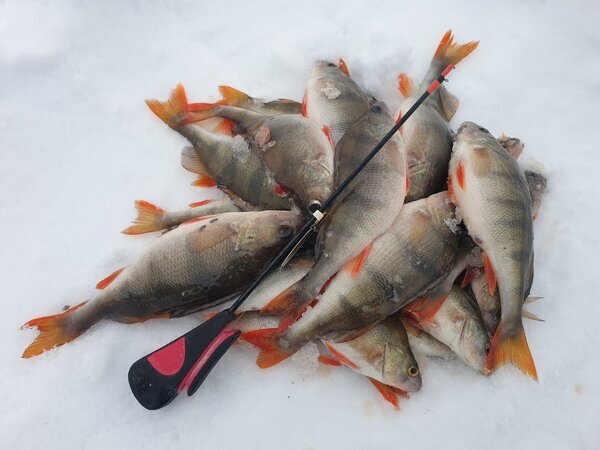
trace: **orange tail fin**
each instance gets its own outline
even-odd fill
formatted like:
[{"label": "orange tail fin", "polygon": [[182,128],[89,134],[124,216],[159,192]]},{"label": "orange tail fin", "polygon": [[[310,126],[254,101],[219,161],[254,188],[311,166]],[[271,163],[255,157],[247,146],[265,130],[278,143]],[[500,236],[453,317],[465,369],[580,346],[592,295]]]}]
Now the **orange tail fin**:
[{"label": "orange tail fin", "polygon": [[511,363],[525,374],[537,381],[538,377],[536,367],[529,348],[522,323],[520,324],[520,328],[516,333],[510,334],[503,334],[503,323],[501,322],[497,329],[492,342],[491,349],[486,362],[486,370],[493,371],[507,363]]},{"label": "orange tail fin", "polygon": [[183,86],[180,82],[172,92],[168,101],[162,102],[155,99],[146,100],[146,103],[151,110],[156,115],[170,127],[174,129],[180,125],[180,121],[186,117],[188,104],[186,94]]},{"label": "orange tail fin", "polygon": [[192,103],[187,105],[187,115],[180,122],[181,125],[184,125],[197,122],[208,119],[214,117],[218,117],[219,113],[220,105],[211,103]]},{"label": "orange tail fin", "polygon": [[22,328],[37,328],[40,333],[33,342],[25,350],[22,355],[23,358],[30,358],[58,346],[62,345],[71,341],[80,335],[85,330],[78,330],[74,327],[70,326],[69,315],[86,304],[88,302],[84,302],[62,313],[54,315],[33,319],[24,324]]},{"label": "orange tail fin", "polygon": [[291,347],[283,349],[278,343],[281,333],[279,328],[273,328],[271,329],[263,329],[247,332],[242,334],[241,338],[246,341],[259,348],[260,352],[257,358],[257,365],[261,368],[266,368],[271,367],[284,360],[296,352],[299,348]]},{"label": "orange tail fin", "polygon": [[223,99],[217,103],[222,104],[237,106],[245,103],[251,98],[247,94],[232,87],[221,85],[218,89],[223,98]]},{"label": "orange tail fin", "polygon": [[448,30],[441,40],[432,59],[442,62],[444,66],[451,64],[456,65],[477,48],[479,41],[472,41],[465,44],[458,44],[454,42],[454,38],[451,30]]},{"label": "orange tail fin", "polygon": [[123,230],[122,233],[130,235],[136,235],[160,230],[164,228],[161,223],[166,211],[159,207],[154,205],[151,203],[144,200],[136,200],[135,205],[138,215],[134,220],[132,225]]}]

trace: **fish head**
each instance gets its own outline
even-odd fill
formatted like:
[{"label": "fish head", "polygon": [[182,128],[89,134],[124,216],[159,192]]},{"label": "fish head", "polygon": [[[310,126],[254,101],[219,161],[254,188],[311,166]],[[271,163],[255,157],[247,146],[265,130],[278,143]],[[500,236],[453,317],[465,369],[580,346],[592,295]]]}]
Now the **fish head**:
[{"label": "fish head", "polygon": [[487,147],[498,144],[498,142],[492,134],[485,128],[473,122],[467,121],[461,124],[458,129],[455,141],[455,147],[474,147],[478,146]]},{"label": "fish head", "polygon": [[547,180],[545,176],[538,172],[535,172],[531,170],[525,170],[525,177],[528,185],[531,198],[532,202],[532,214],[535,218],[541,206],[542,200],[547,188]]},{"label": "fish head", "polygon": [[339,65],[334,63],[330,61],[323,60],[319,60],[314,63],[311,74],[311,78],[321,78],[330,76],[335,75],[342,74]]},{"label": "fish head", "polygon": [[400,345],[391,345],[386,343],[384,351],[382,371],[383,379],[385,383],[396,387],[408,392],[415,392],[420,390],[422,382],[419,367],[409,346],[406,340],[406,346]]},{"label": "fish head", "polygon": [[519,138],[515,138],[507,136],[503,134],[503,135],[498,138],[498,141],[507,152],[516,159],[518,159],[522,152],[524,147],[524,145]]},{"label": "fish head", "polygon": [[236,246],[237,249],[251,252],[255,252],[262,249],[268,250],[277,247],[281,247],[286,244],[303,224],[303,218],[299,213],[291,211],[263,211],[255,213],[244,213],[253,215],[253,216],[241,222],[237,231]]}]

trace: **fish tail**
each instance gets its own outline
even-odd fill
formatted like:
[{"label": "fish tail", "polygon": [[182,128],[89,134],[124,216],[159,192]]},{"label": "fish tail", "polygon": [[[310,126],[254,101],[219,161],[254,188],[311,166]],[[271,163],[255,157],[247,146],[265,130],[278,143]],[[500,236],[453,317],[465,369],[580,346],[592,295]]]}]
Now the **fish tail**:
[{"label": "fish tail", "polygon": [[519,320],[519,327],[513,332],[503,332],[504,328],[502,320],[497,329],[493,338],[491,348],[486,361],[486,370],[493,371],[507,363],[511,363],[525,374],[537,381],[538,379],[537,371],[527,342],[523,325],[521,320]]},{"label": "fish tail", "polygon": [[123,234],[136,235],[157,231],[163,229],[162,220],[166,212],[165,210],[144,200],[136,200],[135,205],[138,215],[133,221],[134,224],[121,231]]},{"label": "fish tail", "polygon": [[85,327],[75,326],[75,322],[73,319],[72,313],[78,310],[88,302],[86,301],[62,313],[33,319],[24,324],[22,328],[38,328],[39,334],[35,340],[26,348],[22,355],[23,358],[30,358],[53,348],[70,342],[84,332],[90,325]]},{"label": "fish tail", "polygon": [[172,92],[168,100],[164,102],[154,99],[146,100],[146,103],[152,112],[168,125],[170,127],[174,129],[181,125],[181,120],[185,118],[187,114],[187,106],[188,106],[186,94],[183,86],[180,82]]},{"label": "fish tail", "polygon": [[271,367],[286,359],[297,351],[299,347],[291,346],[285,349],[278,343],[281,336],[281,328],[269,328],[250,331],[242,334],[241,338],[246,341],[257,347],[260,351],[256,361],[257,365],[261,368],[266,368]]},{"label": "fish tail", "polygon": [[242,105],[246,103],[251,99],[250,96],[241,91],[229,86],[221,85],[218,89],[221,94],[223,98],[217,103],[222,104],[236,106]]},{"label": "fish tail", "polygon": [[456,65],[477,48],[479,41],[473,41],[462,44],[455,43],[452,30],[448,30],[441,40],[434,55],[433,60],[438,62],[445,66],[451,64]]}]

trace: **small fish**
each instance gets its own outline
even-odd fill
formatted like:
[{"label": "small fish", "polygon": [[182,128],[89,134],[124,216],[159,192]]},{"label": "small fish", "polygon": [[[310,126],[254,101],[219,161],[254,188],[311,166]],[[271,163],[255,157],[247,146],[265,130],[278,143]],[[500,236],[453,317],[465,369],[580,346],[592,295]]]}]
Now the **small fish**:
[{"label": "small fish", "polygon": [[96,323],[104,319],[125,323],[141,322],[152,318],[178,316],[225,299],[238,292],[250,283],[266,265],[269,259],[282,249],[302,223],[301,215],[288,211],[252,212],[229,213],[193,219],[156,239],[133,264],[112,274],[96,286],[102,290],[95,299],[81,304],[61,314],[33,319],[23,326],[37,328],[40,332],[36,339],[24,352],[22,356],[28,358],[73,340]]},{"label": "small fish", "polygon": [[[328,214],[320,228],[318,242],[318,255],[314,270],[267,305],[262,312],[281,314],[286,322],[298,316],[299,311],[317,296],[327,281],[346,264],[352,263],[353,267],[352,276],[356,277],[361,271],[361,267],[371,251],[373,240],[384,233],[396,219],[402,207],[407,188],[406,162],[403,144],[399,136],[393,136],[383,148],[363,170]],[[367,113],[347,131],[336,147],[335,164],[336,170],[335,185],[339,186],[361,162],[393,125],[393,120],[386,105],[381,102],[374,103]]]},{"label": "small fish", "polygon": [[339,65],[325,61],[317,61],[314,66],[306,89],[302,106],[303,114],[308,118],[314,121],[321,127],[329,132],[334,146],[340,141],[348,129],[355,123],[370,109],[370,99],[349,75],[347,67],[341,59]]},{"label": "small fish", "polygon": [[223,98],[217,103],[225,105],[236,106],[242,108],[269,115],[288,114],[302,114],[302,104],[293,100],[287,99],[280,99],[269,101],[251,97],[247,94],[229,86],[219,86],[219,91]]},{"label": "small fish", "polygon": [[249,136],[258,147],[256,151],[264,162],[265,166],[272,172],[274,179],[308,211],[313,211],[319,208],[331,194],[333,182],[333,147],[325,133],[313,122],[300,115],[291,114],[268,115],[237,107],[204,103],[188,104],[189,114],[181,121],[180,125],[201,121],[213,117],[226,118],[234,123],[236,131],[242,132]]},{"label": "small fish", "polygon": [[504,134],[503,134],[497,139],[501,146],[506,149],[506,150],[513,158],[518,159],[522,153],[524,146],[520,139],[516,138],[510,137]]},{"label": "small fish", "polygon": [[136,235],[163,230],[167,231],[189,220],[201,217],[229,212],[241,212],[240,208],[227,198],[220,200],[207,200],[190,204],[190,208],[184,210],[169,212],[145,200],[135,200],[135,206],[138,215],[134,220],[132,225],[123,230],[122,233],[130,235]]},{"label": "small fish", "polygon": [[245,339],[258,347],[261,351],[257,359],[259,367],[269,367],[287,358],[305,344],[317,338],[342,342],[358,336],[386,317],[398,311],[409,302],[426,291],[444,277],[453,265],[458,253],[459,238],[446,225],[447,220],[454,218],[454,211],[445,191],[422,200],[405,205],[390,229],[374,241],[371,251],[358,275],[353,275],[354,263],[347,265],[335,275],[315,305],[308,308],[300,318],[287,329],[279,328],[252,331],[243,335]]},{"label": "small fish", "polygon": [[[455,114],[459,105],[459,100],[442,85],[411,117],[399,130],[406,145],[409,168],[409,191],[407,197],[407,202],[426,197],[445,188],[448,167],[452,146],[452,133],[449,126],[449,122]],[[399,75],[399,88],[406,100],[401,104],[397,121],[405,114],[418,98],[449,64],[457,64],[477,47],[478,42],[458,44],[454,42],[451,29],[443,37],[434,55],[428,71],[416,90],[410,76],[403,73]]]},{"label": "small fish", "polygon": [[499,290],[501,302],[501,319],[493,339],[487,363],[488,370],[493,370],[507,363],[512,363],[524,373],[537,380],[537,372],[526,338],[522,320],[522,309],[531,275],[533,256],[533,233],[531,196],[525,176],[515,160],[486,129],[472,122],[464,122],[459,128],[453,150],[448,179],[450,197],[455,202],[472,239],[483,249],[485,273],[491,293]]},{"label": "small fish", "polygon": [[242,136],[231,136],[212,132],[193,124],[181,125],[180,121],[186,117],[188,106],[187,98],[183,87],[180,83],[172,93],[168,101],[146,100],[148,107],[164,122],[187,139],[193,146],[182,149],[182,165],[188,170],[200,175],[193,185],[201,187],[212,187],[217,186],[231,197],[233,201],[241,205],[245,202],[263,209],[290,210],[294,205],[293,201],[273,179],[263,163],[251,146]]},{"label": "small fish", "polygon": [[490,347],[490,340],[477,305],[467,292],[458,286],[454,285],[442,305],[433,317],[424,321],[419,321],[419,317],[413,317],[409,310],[405,309],[404,313],[414,320],[416,325],[429,334],[452,349],[461,359],[474,369],[482,373],[487,373],[486,366],[486,360]]}]

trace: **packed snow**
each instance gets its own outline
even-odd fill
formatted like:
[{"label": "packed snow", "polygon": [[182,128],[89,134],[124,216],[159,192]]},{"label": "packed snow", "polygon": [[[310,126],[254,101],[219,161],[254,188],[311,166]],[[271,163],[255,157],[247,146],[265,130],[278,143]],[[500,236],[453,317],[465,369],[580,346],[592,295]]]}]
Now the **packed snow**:
[{"label": "packed snow", "polygon": [[[596,183],[600,164],[597,129],[600,89],[596,76],[600,67],[600,9],[597,1],[420,2],[300,1],[286,3],[257,1],[183,2],[6,0],[0,3],[0,228],[1,232],[0,275],[2,311],[0,318],[0,449],[204,448],[209,449],[356,449],[379,448],[594,449],[600,447],[599,277],[597,259],[599,214]],[[217,85],[227,84],[261,98],[294,98],[300,100],[314,60],[344,58],[356,82],[395,110],[401,101],[395,79],[399,71],[422,77],[441,35],[452,26],[458,43],[480,38],[480,47],[451,73],[448,88],[462,101],[453,126],[470,119],[495,132],[520,137],[526,144],[521,163],[543,168],[550,186],[535,226],[536,271],[532,295],[545,297],[528,308],[547,322],[526,321],[526,331],[540,377],[537,384],[509,366],[486,379],[457,360],[446,362],[420,359],[424,387],[395,412],[364,378],[345,368],[315,367],[311,348],[271,369],[259,370],[254,363],[256,351],[244,344],[231,350],[192,399],[182,396],[165,409],[152,412],[141,408],[130,392],[126,376],[131,363],[198,324],[200,316],[130,325],[102,322],[70,344],[25,361],[19,356],[36,334],[18,327],[33,317],[56,313],[93,296],[96,282],[134,259],[156,236],[125,236],[118,233],[134,218],[133,200],[142,198],[170,210],[185,208],[189,202],[220,196],[217,191],[190,187],[195,176],[181,168],[179,150],[187,143],[155,117],[142,101],[150,97],[165,99],[178,81],[184,84],[192,101],[218,100]]]}]

